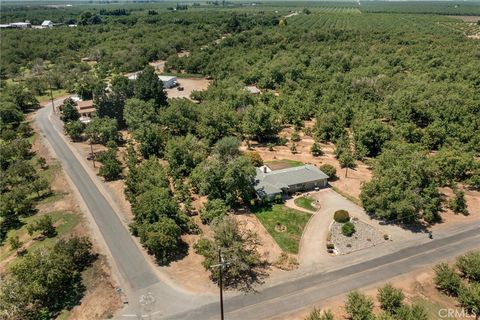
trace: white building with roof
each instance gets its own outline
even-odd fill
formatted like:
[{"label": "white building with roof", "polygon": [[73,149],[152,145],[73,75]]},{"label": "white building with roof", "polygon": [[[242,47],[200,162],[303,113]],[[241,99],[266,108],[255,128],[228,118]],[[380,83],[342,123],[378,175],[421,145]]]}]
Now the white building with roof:
[{"label": "white building with roof", "polygon": [[267,166],[257,167],[256,170],[255,184],[254,188],[257,194],[260,199],[274,200],[278,195],[289,194],[296,192],[300,192],[312,190],[318,188],[325,188],[328,184],[328,176],[314,165],[307,164],[302,166],[294,167],[278,170],[272,170]]},{"label": "white building with roof", "polygon": [[46,20],[42,22],[41,27],[44,28],[52,28],[54,27],[54,23],[53,22],[49,20]]}]

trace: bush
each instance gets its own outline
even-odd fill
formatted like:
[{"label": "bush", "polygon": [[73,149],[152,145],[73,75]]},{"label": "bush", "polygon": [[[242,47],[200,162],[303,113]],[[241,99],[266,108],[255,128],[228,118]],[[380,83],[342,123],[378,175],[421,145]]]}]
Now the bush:
[{"label": "bush", "polygon": [[355,232],[355,227],[353,223],[349,222],[346,222],[342,227],[342,234],[348,237],[352,236]]},{"label": "bush", "polygon": [[23,244],[20,240],[18,235],[13,235],[11,236],[10,236],[8,241],[9,241],[10,246],[12,250],[16,250],[21,248]]},{"label": "bush", "polygon": [[345,223],[349,221],[350,219],[348,211],[344,210],[337,210],[334,214],[334,220],[339,223]]},{"label": "bush", "polygon": [[354,292],[349,293],[347,297],[347,301],[345,307],[345,309],[348,315],[349,319],[354,320],[363,320],[374,319],[373,310],[374,303],[369,297],[356,291],[352,291]]},{"label": "bush", "polygon": [[296,132],[293,132],[291,136],[291,140],[295,142],[299,142],[301,139],[301,138],[298,132],[294,131]]},{"label": "bush", "polygon": [[335,179],[336,177],[336,168],[332,165],[328,164],[324,164],[320,166],[320,170],[325,173],[325,174],[329,176],[329,179],[330,181]]},{"label": "bush", "polygon": [[480,283],[470,283],[470,284],[462,286],[459,292],[458,300],[463,307],[471,314],[476,315],[476,320],[480,314]]},{"label": "bush", "polygon": [[403,305],[403,301],[405,296],[401,289],[394,288],[389,282],[383,287],[378,290],[377,298],[380,303],[381,308],[390,314],[395,314],[398,309]]},{"label": "bush", "polygon": [[442,291],[450,295],[457,296],[461,285],[461,279],[459,275],[455,271],[455,270],[445,263],[442,263],[434,267],[435,274],[434,281],[436,286]]},{"label": "bush", "polygon": [[46,237],[52,237],[56,235],[56,231],[51,216],[47,215],[45,215],[36,220],[28,225],[27,228],[28,233],[31,237],[36,231],[40,231],[41,234]]},{"label": "bush", "polygon": [[334,318],[334,317],[331,311],[327,310],[322,312],[321,310],[315,308],[304,320],[333,320]]},{"label": "bush", "polygon": [[458,258],[456,265],[464,277],[468,279],[476,282],[480,282],[480,251],[475,252],[471,252],[464,255]]}]

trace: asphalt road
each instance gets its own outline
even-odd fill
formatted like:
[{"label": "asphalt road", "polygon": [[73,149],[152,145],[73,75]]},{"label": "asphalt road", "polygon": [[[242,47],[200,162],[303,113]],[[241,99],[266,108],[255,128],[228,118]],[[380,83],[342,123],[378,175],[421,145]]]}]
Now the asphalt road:
[{"label": "asphalt road", "polygon": [[[225,300],[225,320],[247,320],[270,319],[315,305],[326,299],[350,292],[356,289],[372,285],[415,270],[422,267],[429,266],[449,259],[467,251],[480,248],[480,224],[475,222],[469,230],[447,237],[416,246],[411,247],[380,257],[327,273],[318,273],[271,287],[256,293],[236,296]],[[197,309],[164,318],[174,320],[191,319],[202,320],[219,318],[219,310],[218,303],[212,303]]]},{"label": "asphalt road", "polygon": [[[66,172],[80,193],[100,231],[125,283],[129,286],[131,302],[121,313],[120,318],[140,318],[139,314],[150,315],[150,319],[173,319],[177,320],[188,319],[200,320],[207,319],[219,319],[218,304],[215,297],[192,295],[177,289],[159,280],[111,206],[99,190],[97,185],[91,178],[49,119],[52,107],[47,107],[38,111],[36,120],[43,135],[51,145]],[[328,298],[343,294],[355,289],[371,285],[414,270],[420,267],[427,266],[449,259],[469,250],[480,248],[480,222],[470,224],[464,231],[401,250],[330,272],[321,271],[286,282],[264,288],[260,287],[258,292],[229,297],[225,300],[226,320],[268,319],[310,306]],[[138,297],[147,292],[152,292],[156,302],[147,310],[138,303]]]},{"label": "asphalt road", "polygon": [[[42,134],[52,147],[67,174],[79,192],[99,229],[107,247],[111,254],[118,269],[127,293],[129,305],[124,309],[133,315],[144,313],[144,307],[139,303],[140,297],[148,292],[152,292],[155,298],[155,305],[163,309],[168,309],[161,314],[169,314],[183,310],[185,305],[199,305],[196,297],[172,287],[158,278],[123,224],[108,201],[102,194],[89,175],[56,129],[54,123],[49,119],[52,109],[50,105],[37,112],[36,121]],[[56,100],[55,105],[60,104],[61,100]]]}]

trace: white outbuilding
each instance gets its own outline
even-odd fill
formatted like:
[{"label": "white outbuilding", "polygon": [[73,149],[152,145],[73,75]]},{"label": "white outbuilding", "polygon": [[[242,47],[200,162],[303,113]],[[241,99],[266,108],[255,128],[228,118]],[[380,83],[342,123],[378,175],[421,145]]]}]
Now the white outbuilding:
[{"label": "white outbuilding", "polygon": [[164,88],[166,89],[175,87],[177,84],[177,77],[173,76],[163,76],[159,75],[158,77],[163,83]]},{"label": "white outbuilding", "polygon": [[53,22],[49,20],[46,20],[42,22],[41,27],[44,28],[52,28],[54,27],[54,23]]}]

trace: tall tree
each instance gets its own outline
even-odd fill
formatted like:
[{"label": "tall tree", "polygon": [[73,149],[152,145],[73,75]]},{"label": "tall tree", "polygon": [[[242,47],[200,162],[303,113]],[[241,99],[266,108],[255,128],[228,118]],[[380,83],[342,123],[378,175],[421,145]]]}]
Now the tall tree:
[{"label": "tall tree", "polygon": [[153,100],[155,105],[157,108],[167,106],[168,103],[166,94],[164,90],[163,82],[159,79],[154,70],[151,66],[146,66],[144,70],[139,74],[136,80],[134,92],[135,92],[135,97],[144,101]]}]

